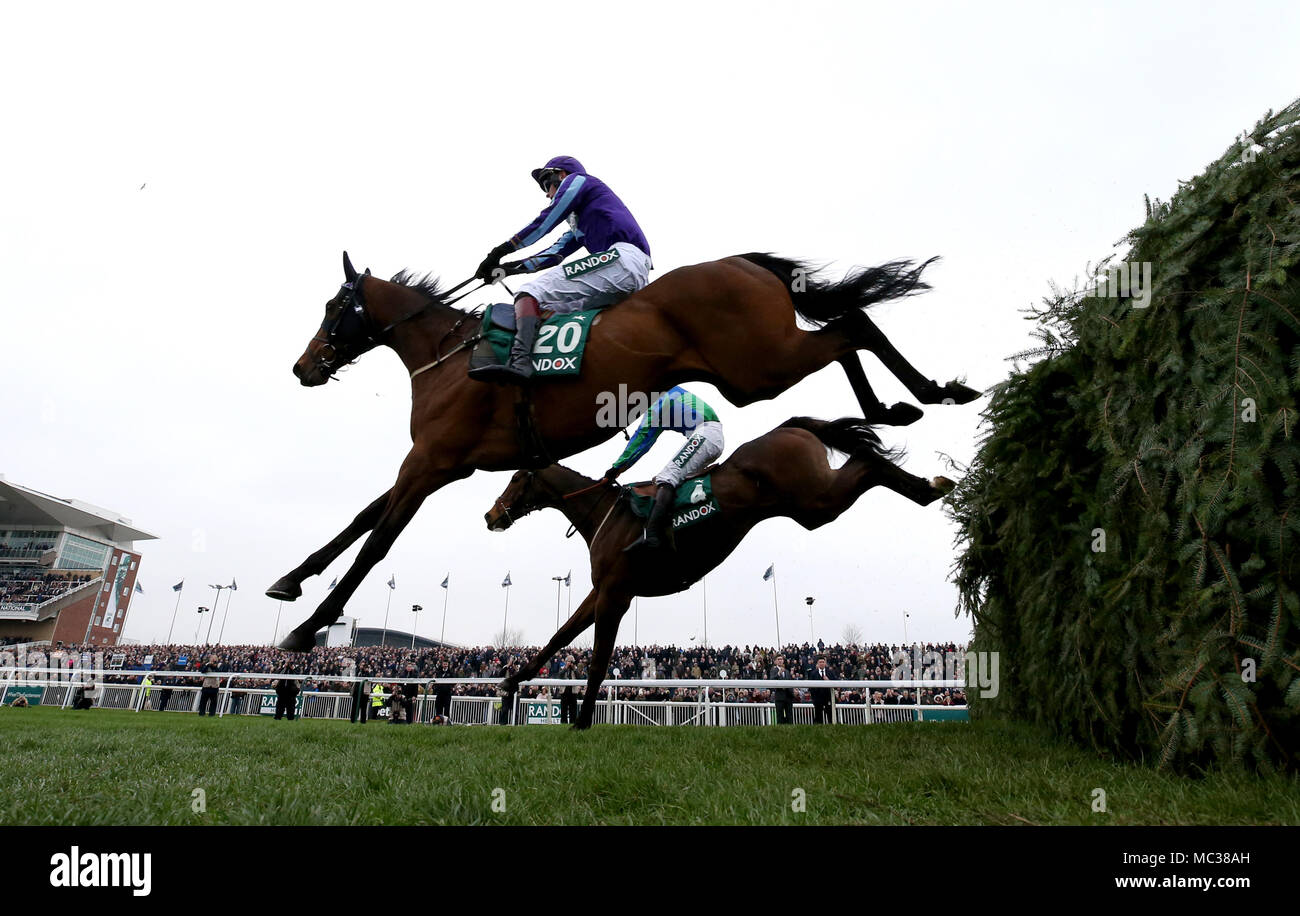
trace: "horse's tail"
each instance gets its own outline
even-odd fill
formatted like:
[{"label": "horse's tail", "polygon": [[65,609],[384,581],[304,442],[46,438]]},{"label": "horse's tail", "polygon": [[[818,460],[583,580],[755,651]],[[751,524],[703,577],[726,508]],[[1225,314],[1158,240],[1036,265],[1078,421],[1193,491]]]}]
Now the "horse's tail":
[{"label": "horse's tail", "polygon": [[796,428],[810,432],[829,448],[852,457],[871,455],[893,462],[900,460],[905,455],[902,449],[891,449],[883,445],[873,426],[862,419],[849,417],[829,421],[815,418],[796,416],[785,421],[779,428]]},{"label": "horse's tail", "polygon": [[847,318],[878,302],[907,296],[930,289],[929,285],[921,280],[921,273],[938,258],[933,257],[918,265],[909,260],[892,261],[878,266],[857,269],[840,281],[826,281],[815,276],[817,269],[805,262],[784,258],[768,253],[748,253],[739,256],[769,271],[778,277],[789,290],[797,314],[819,328],[835,320]]}]

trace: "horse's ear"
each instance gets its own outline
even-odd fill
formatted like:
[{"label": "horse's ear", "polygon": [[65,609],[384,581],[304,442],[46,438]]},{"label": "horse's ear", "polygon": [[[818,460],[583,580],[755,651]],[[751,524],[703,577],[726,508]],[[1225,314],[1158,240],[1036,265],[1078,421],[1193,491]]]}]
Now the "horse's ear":
[{"label": "horse's ear", "polygon": [[365,276],[370,276],[371,272],[369,268],[366,268],[364,272]]},{"label": "horse's ear", "polygon": [[351,262],[347,252],[343,251],[343,265],[345,273],[346,282],[350,283],[356,280],[358,275]]}]

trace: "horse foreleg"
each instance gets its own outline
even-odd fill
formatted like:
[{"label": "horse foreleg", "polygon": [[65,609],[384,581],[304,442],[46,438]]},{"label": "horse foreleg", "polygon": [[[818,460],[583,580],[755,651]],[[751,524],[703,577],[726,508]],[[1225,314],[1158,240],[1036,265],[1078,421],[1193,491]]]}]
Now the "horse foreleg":
[{"label": "horse foreleg", "polygon": [[498,687],[498,691],[504,698],[516,693],[519,684],[536,676],[546,662],[590,626],[595,618],[596,598],[597,591],[593,590],[581,603],[579,607],[554,635],[548,643],[518,672],[504,679]]},{"label": "horse foreleg", "polygon": [[320,574],[362,534],[372,529],[380,518],[392,492],[391,488],[378,498],[359,514],[348,527],[322,548],[308,557],[301,565],[274,583],[266,592],[267,596],[280,600],[293,601],[302,594],[301,583],[308,577]]},{"label": "horse foreleg", "polygon": [[470,475],[473,469],[459,466],[445,469],[433,469],[409,455],[379,517],[352,565],[312,615],[290,633],[280,644],[280,648],[296,651],[309,651],[315,644],[315,634],[320,628],[334,623],[342,613],[349,599],[372,569],[386,556],[396,538],[412,519],[428,495],[450,482]]},{"label": "horse foreleg", "polygon": [[853,336],[858,345],[874,353],[920,402],[926,404],[950,403],[965,404],[980,397],[981,393],[954,380],[942,386],[933,380],[925,377],[903,357],[874,322],[863,312],[853,317]]},{"label": "horse foreleg", "polygon": [[594,609],[595,617],[595,632],[586,692],[573,729],[584,730],[591,726],[599,690],[609,666],[620,621],[630,604],[630,596],[612,595],[604,591],[597,591],[599,596]]}]

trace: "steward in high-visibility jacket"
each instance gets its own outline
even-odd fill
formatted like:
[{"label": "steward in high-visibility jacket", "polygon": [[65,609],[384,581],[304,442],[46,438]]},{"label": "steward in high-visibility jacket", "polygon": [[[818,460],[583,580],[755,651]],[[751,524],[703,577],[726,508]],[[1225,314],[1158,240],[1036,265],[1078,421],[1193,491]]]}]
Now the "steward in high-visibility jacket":
[{"label": "steward in high-visibility jacket", "polygon": [[377,717],[378,712],[385,704],[385,696],[382,684],[376,683],[373,687],[371,692],[372,718]]}]

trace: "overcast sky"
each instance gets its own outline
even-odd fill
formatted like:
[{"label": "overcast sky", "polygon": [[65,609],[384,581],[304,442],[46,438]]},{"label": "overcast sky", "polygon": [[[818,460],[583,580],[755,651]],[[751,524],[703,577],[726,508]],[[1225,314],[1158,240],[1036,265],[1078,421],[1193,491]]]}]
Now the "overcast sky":
[{"label": "overcast sky", "polygon": [[[1030,341],[1020,310],[1080,274],[1143,220],[1143,194],[1167,198],[1265,114],[1296,96],[1300,9],[1294,3],[1206,4],[595,4],[384,5],[111,3],[5,5],[5,162],[0,178],[1,333],[0,470],[10,482],[116,509],[160,539],[141,543],[141,581],[124,636],[148,642],[165,638],[175,606],[172,584],[185,580],[175,638],[190,640],[210,583],[237,581],[224,641],[269,642],[279,606],[262,592],[391,485],[408,444],[409,382],[395,354],[381,348],[327,387],[304,390],[290,373],[341,280],[340,251],[384,278],[405,267],[457,282],[547,203],[527,173],[553,155],[574,155],[624,199],[650,239],[657,272],[754,249],[825,262],[833,273],[898,257],[943,256],[927,275],[935,291],[874,311],[888,337],[927,375],[988,388],[1011,370],[1004,358]],[[773,643],[773,590],[761,573],[775,561],[783,641],[810,637],[804,596],[816,596],[810,632],[833,643],[851,623],[877,642],[911,640],[966,640],[971,622],[954,616],[954,527],[937,504],[924,509],[881,489],[816,533],[783,519],[761,524],[702,588],[641,603],[620,629],[620,643],[703,640],[706,587],[709,642]],[[434,495],[353,598],[347,612],[380,627],[393,574],[391,627],[409,629],[412,603],[425,606],[418,632],[437,637],[449,572],[448,641],[477,645],[502,628],[504,574],[512,572],[508,624],[539,644],[554,628],[557,576],[572,570],[574,607],[590,586],[585,547],[556,512],[529,517],[507,533],[488,533],[481,518],[510,476],[481,473]],[[721,413],[730,451],[797,413],[829,418],[860,413],[840,368],[827,368],[772,401],[737,410],[706,384],[691,385]],[[921,422],[883,437],[908,449],[907,470],[928,477],[944,471],[939,451],[968,462],[976,448],[981,402],[929,409]],[[282,609],[281,636],[310,612],[355,555],[355,547]],[[595,476],[622,450],[622,436],[565,463]],[[911,398],[872,356],[863,361],[885,402]],[[668,435],[629,477],[650,477],[681,443]]]}]

